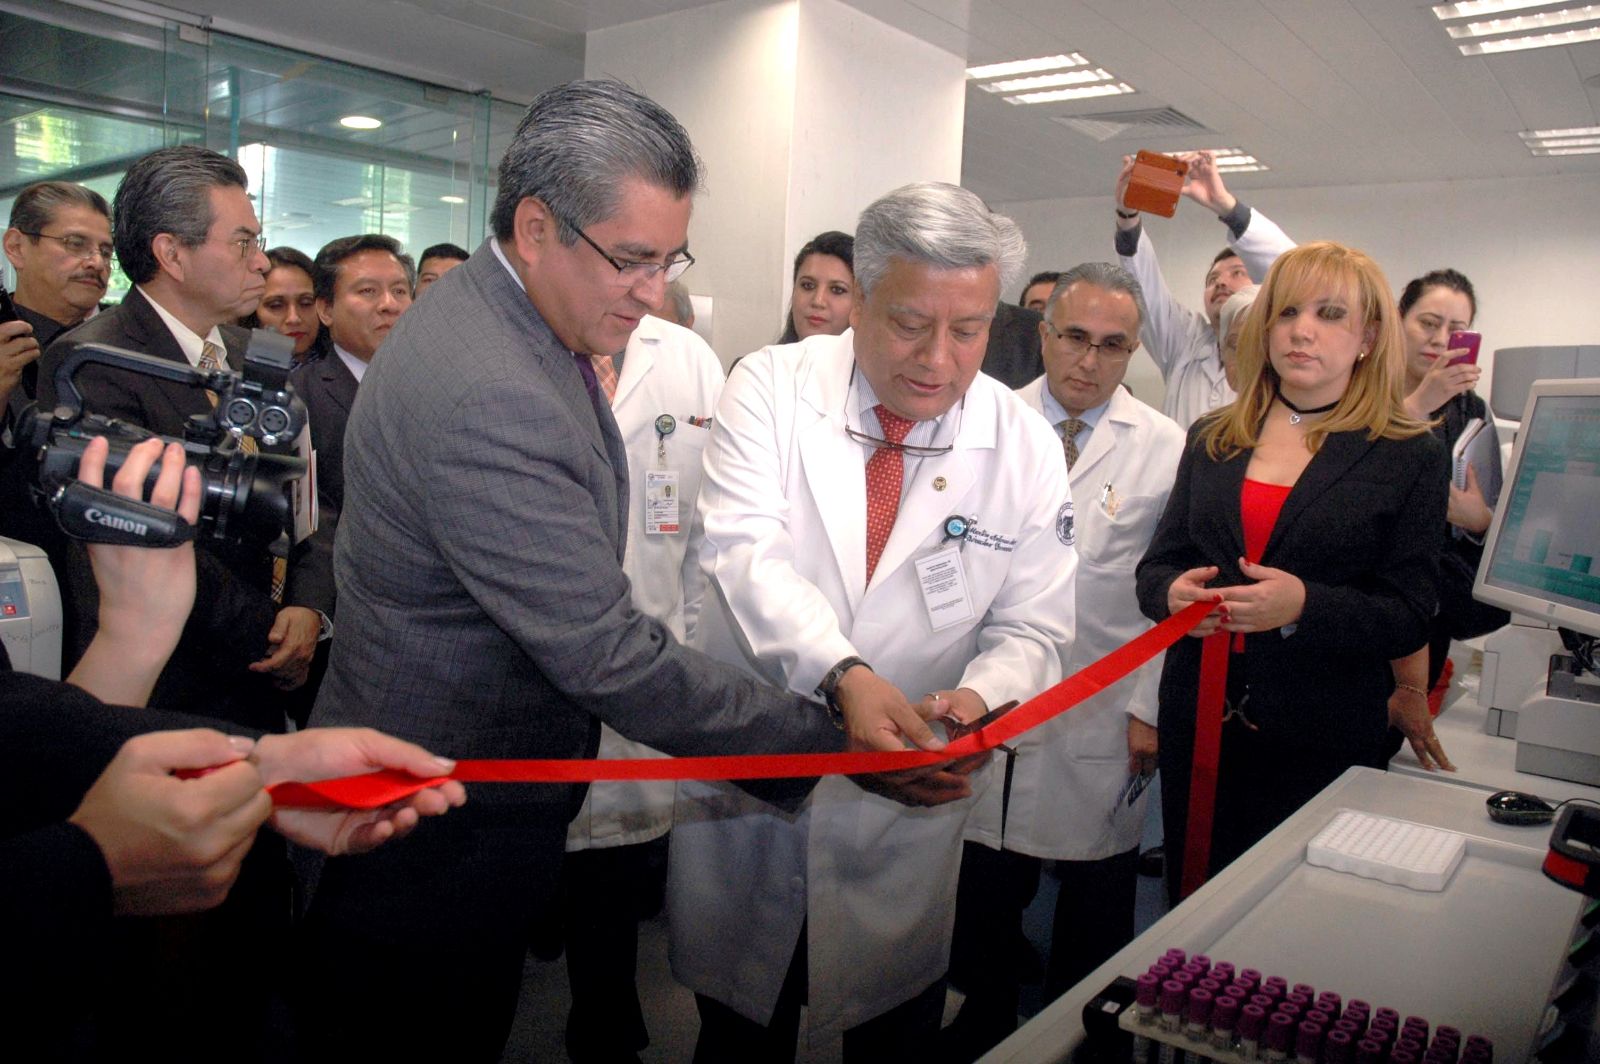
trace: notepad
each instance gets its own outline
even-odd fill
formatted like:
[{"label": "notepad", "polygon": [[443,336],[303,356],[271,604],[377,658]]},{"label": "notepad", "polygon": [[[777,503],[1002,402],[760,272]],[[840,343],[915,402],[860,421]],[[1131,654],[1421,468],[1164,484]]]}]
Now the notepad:
[{"label": "notepad", "polygon": [[1310,864],[1423,891],[1442,892],[1465,853],[1466,839],[1462,834],[1406,821],[1343,809],[1307,846],[1306,862]]}]

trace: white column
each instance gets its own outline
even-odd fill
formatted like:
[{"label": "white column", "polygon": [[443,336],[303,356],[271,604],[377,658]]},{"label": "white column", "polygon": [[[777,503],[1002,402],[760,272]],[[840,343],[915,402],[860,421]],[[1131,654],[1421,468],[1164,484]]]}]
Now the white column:
[{"label": "white column", "polygon": [[717,4],[592,32],[587,37],[585,77],[616,77],[650,95],[682,120],[706,163],[706,192],[697,203],[690,230],[690,247],[698,262],[684,280],[691,292],[714,298],[713,345],[725,364],[777,338],[781,330],[795,252],[813,235],[828,228],[851,232],[861,208],[886,191],[915,180],[959,181],[965,92],[963,60],[834,0],[729,0]]}]

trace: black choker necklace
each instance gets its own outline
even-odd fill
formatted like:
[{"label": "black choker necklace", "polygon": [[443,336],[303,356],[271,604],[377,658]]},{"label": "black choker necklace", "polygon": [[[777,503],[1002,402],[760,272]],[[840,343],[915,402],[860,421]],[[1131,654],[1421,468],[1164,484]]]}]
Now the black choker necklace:
[{"label": "black choker necklace", "polygon": [[1275,397],[1292,412],[1289,420],[1292,425],[1300,424],[1304,415],[1312,415],[1325,413],[1334,409],[1338,405],[1339,399],[1318,407],[1304,408],[1297,406],[1285,397],[1279,389],[1275,388]]}]

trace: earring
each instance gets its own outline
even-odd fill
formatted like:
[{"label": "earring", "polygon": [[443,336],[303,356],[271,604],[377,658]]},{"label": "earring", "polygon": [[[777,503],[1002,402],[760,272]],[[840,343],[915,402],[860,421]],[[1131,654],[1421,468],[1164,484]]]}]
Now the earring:
[{"label": "earring", "polygon": [[1358,362],[1363,361],[1367,354],[1365,350],[1359,352],[1357,360]]}]

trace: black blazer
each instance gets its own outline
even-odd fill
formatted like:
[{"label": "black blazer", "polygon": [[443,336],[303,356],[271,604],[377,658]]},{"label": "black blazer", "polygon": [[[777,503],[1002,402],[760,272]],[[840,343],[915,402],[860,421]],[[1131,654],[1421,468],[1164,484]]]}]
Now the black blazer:
[{"label": "black blazer", "polygon": [[332,617],[335,612],[336,593],[333,576],[333,542],[343,501],[344,431],[359,383],[339,356],[331,350],[326,356],[300,364],[291,375],[291,386],[306,404],[316,457],[319,527],[303,552],[299,552],[290,564],[287,598],[293,603],[311,606]]},{"label": "black blazer", "polygon": [[[266,552],[207,543],[197,553],[197,598],[182,640],[157,685],[151,701],[180,710],[202,712],[266,730],[282,730],[281,699],[266,676],[249,672],[245,666],[265,656],[277,608],[270,598],[271,562]],[[88,366],[79,372],[77,382],[88,412],[119,418],[164,435],[181,437],[188,416],[209,412],[211,404],[203,390],[110,367]],[[39,386],[41,404],[55,403],[54,371],[65,357],[67,343],[93,341],[126,348],[174,361],[187,361],[175,338],[147,299],[135,288],[119,305],[60,335],[42,358]],[[67,611],[75,620],[63,646],[66,662],[76,661],[93,635],[98,608],[97,592],[84,550],[70,550],[58,573],[64,596],[73,600]],[[223,326],[227,365],[241,370],[248,332],[232,326]]]},{"label": "black blazer", "polygon": [[[1285,746],[1368,752],[1383,741],[1387,726],[1386,702],[1394,686],[1389,661],[1423,647],[1435,609],[1439,531],[1447,505],[1447,456],[1431,433],[1404,440],[1369,440],[1362,431],[1328,435],[1286,500],[1260,563],[1295,574],[1306,584],[1305,608],[1292,635],[1279,630],[1249,635],[1230,665],[1230,686],[1248,684],[1250,719],[1261,727],[1263,736]],[[1220,462],[1209,459],[1198,437],[1203,420],[1191,429],[1174,488],[1147,553],[1137,568],[1137,590],[1142,612],[1155,621],[1168,617],[1167,589],[1186,569],[1215,564],[1221,571],[1213,586],[1246,584],[1237,562],[1245,550],[1239,499],[1251,452]],[[1168,651],[1161,682],[1161,727],[1175,736],[1192,735],[1201,641],[1185,638]]]}]

